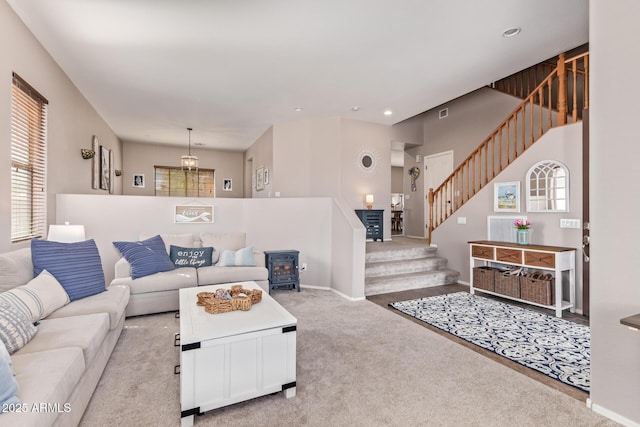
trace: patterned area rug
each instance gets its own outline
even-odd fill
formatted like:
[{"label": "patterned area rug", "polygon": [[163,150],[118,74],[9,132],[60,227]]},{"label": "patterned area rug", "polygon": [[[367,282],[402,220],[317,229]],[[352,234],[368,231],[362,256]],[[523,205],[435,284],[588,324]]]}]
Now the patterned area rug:
[{"label": "patterned area rug", "polygon": [[464,292],[450,294],[399,302],[388,304],[393,308],[461,338],[542,373],[552,378],[588,392],[590,388],[590,328],[562,319]]}]

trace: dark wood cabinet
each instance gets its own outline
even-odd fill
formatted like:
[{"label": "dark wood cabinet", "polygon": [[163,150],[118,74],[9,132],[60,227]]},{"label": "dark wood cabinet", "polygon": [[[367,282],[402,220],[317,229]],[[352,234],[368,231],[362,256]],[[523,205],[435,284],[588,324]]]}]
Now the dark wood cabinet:
[{"label": "dark wood cabinet", "polygon": [[299,251],[295,250],[279,250],[277,251],[265,251],[265,265],[268,270],[269,292],[274,289],[295,289],[300,292],[299,267]]},{"label": "dark wood cabinet", "polygon": [[364,225],[366,229],[366,238],[375,240],[376,242],[379,238],[383,242],[383,214],[384,210],[380,209],[373,209],[369,210],[354,210]]}]

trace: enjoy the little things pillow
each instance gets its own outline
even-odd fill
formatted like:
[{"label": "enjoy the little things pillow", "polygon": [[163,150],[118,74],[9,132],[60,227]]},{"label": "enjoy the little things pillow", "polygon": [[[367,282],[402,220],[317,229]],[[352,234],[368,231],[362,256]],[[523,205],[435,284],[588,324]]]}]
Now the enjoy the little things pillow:
[{"label": "enjoy the little things pillow", "polygon": [[188,248],[171,245],[170,248],[170,257],[176,267],[194,267],[196,268],[210,266],[212,265],[212,256],[214,248],[212,247],[192,248]]}]

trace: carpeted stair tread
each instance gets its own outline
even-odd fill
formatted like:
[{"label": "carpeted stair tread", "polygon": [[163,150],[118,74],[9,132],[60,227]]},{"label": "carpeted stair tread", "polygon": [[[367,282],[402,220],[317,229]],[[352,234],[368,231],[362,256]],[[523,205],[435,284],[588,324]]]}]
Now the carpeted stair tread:
[{"label": "carpeted stair tread", "polygon": [[365,258],[366,263],[374,262],[415,259],[430,257],[436,257],[437,248],[424,245],[426,246],[401,248],[390,248],[386,250],[377,246],[374,250],[367,248],[367,252]]},{"label": "carpeted stair tread", "polygon": [[365,278],[372,277],[386,276],[405,273],[423,272],[442,269],[447,267],[447,260],[441,257],[434,256],[426,258],[408,259],[389,261],[368,262],[365,267]]},{"label": "carpeted stair tread", "polygon": [[366,296],[412,289],[414,289],[458,283],[459,272],[448,269],[441,269],[426,272],[406,273],[384,276],[365,278],[365,294]]}]

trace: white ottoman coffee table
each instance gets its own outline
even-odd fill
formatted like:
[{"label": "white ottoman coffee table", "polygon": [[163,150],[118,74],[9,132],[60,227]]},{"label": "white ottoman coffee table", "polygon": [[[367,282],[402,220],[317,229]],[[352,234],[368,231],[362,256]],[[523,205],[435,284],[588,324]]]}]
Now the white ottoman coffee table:
[{"label": "white ottoman coffee table", "polygon": [[254,282],[240,282],[226,284],[180,289],[180,370],[181,426],[193,426],[194,415],[210,410],[283,390],[287,399],[296,395],[296,330],[297,320],[266,292],[262,292],[262,301],[253,305],[249,311],[234,311],[217,314],[209,314],[200,306],[196,305],[198,292],[214,292],[218,288],[230,289],[232,285],[240,285],[246,289],[263,289]]}]

